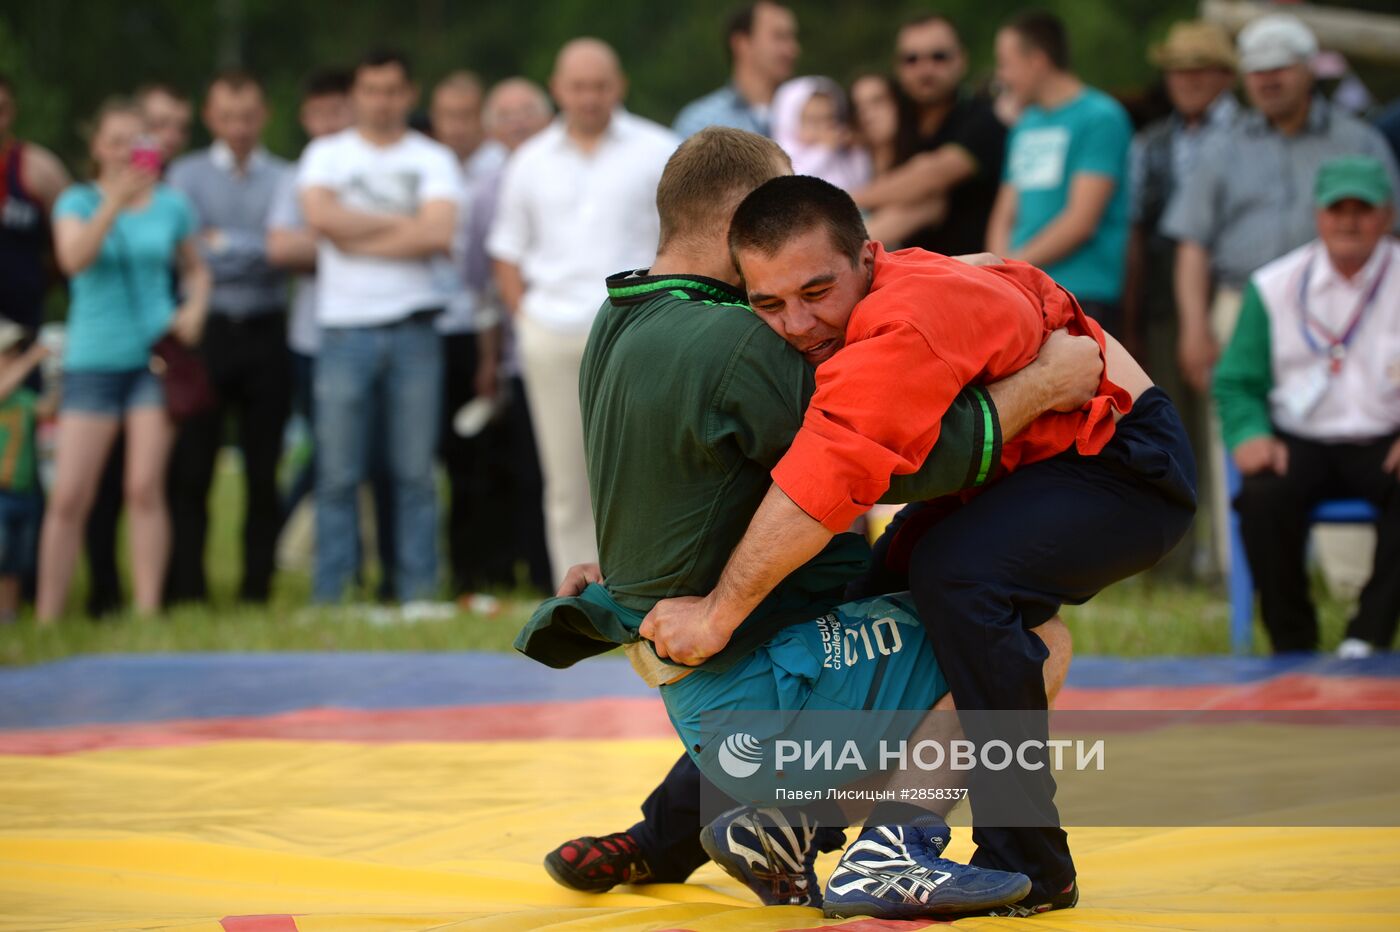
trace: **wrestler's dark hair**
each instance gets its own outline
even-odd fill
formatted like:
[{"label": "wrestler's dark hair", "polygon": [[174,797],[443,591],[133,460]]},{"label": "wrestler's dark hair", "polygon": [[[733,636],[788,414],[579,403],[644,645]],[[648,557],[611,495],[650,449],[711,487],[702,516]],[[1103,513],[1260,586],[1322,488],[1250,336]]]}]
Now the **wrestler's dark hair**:
[{"label": "wrestler's dark hair", "polygon": [[358,77],[359,72],[365,69],[396,65],[400,68],[407,81],[413,82],[413,73],[409,58],[404,52],[390,48],[377,48],[366,53],[357,63],[354,70],[354,76]]},{"label": "wrestler's dark hair", "polygon": [[898,32],[902,33],[906,30],[935,23],[942,24],[952,32],[959,46],[963,47],[963,38],[956,22],[948,16],[938,13],[921,13],[901,23]]},{"label": "wrestler's dark hair", "polygon": [[756,250],[766,256],[775,254],[793,239],[819,227],[827,231],[835,248],[856,265],[868,236],[859,208],[845,191],[823,180],[809,176],[784,176],[767,181],[748,195],[737,208],[729,228],[729,246],[732,260],[738,268],[738,253],[742,250]]},{"label": "wrestler's dark hair", "polygon": [[265,95],[265,88],[262,81],[252,72],[240,67],[231,67],[219,70],[209,81],[206,90],[206,94],[210,93],[217,86],[222,86],[233,92],[242,92],[249,89],[254,89],[261,95]]},{"label": "wrestler's dark hair", "polygon": [[302,85],[302,100],[332,96],[345,96],[349,94],[353,80],[351,72],[341,69],[324,69],[313,72],[307,76]]},{"label": "wrestler's dark hair", "polygon": [[759,0],[759,2],[746,4],[732,9],[725,18],[723,29],[726,54],[732,65],[733,59],[733,44],[736,36],[751,36],[758,7],[765,5],[776,7],[780,9],[788,9],[784,4],[775,0]]},{"label": "wrestler's dark hair", "polygon": [[1005,23],[1004,28],[1017,34],[1024,48],[1043,52],[1052,65],[1059,71],[1068,71],[1070,66],[1070,50],[1068,36],[1064,21],[1054,14],[1044,10],[1032,10],[1018,14]]}]

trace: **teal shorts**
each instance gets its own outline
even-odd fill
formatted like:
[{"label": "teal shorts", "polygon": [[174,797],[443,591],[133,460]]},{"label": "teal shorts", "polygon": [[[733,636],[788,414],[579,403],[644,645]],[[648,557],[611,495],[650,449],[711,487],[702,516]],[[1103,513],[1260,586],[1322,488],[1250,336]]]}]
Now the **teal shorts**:
[{"label": "teal shorts", "polygon": [[677,682],[661,687],[661,694],[676,730],[692,755],[699,755],[713,737],[704,733],[700,718],[706,712],[860,710],[928,710],[950,690],[907,592],[844,603],[818,619],[788,627],[742,661],[720,674],[700,669]]}]

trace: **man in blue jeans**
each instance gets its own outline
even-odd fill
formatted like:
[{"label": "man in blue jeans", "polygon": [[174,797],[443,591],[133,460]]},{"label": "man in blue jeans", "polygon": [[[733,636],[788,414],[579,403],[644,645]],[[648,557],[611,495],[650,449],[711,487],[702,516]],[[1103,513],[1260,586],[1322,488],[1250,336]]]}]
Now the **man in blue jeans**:
[{"label": "man in blue jeans", "polygon": [[[443,304],[429,261],[449,250],[463,191],[460,168],[449,149],[408,128],[407,118],[418,94],[404,56],[387,52],[368,55],[356,68],[351,97],[356,122],[350,129],[313,141],[302,158],[298,181],[304,216],[318,238],[317,266],[320,280],[316,317],[324,332],[313,387],[317,416],[317,544],[313,596],[321,604],[340,600],[354,576],[357,550],[356,497],[374,444],[385,451],[394,489],[397,597],[404,603],[434,599],[437,589],[437,505],[433,471],[443,367],[441,339],[433,323]],[[385,436],[371,436],[375,405],[387,411]]]}]

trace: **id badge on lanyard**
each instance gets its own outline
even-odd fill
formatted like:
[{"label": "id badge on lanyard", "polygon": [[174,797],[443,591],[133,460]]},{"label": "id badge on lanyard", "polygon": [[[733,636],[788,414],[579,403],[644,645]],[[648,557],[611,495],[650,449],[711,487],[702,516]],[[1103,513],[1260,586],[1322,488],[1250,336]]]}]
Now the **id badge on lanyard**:
[{"label": "id badge on lanyard", "polygon": [[[1299,289],[1300,325],[1303,337],[1316,359],[1298,385],[1297,390],[1283,401],[1291,414],[1299,420],[1306,418],[1320,403],[1330,387],[1333,379],[1339,375],[1347,357],[1350,346],[1368,310],[1375,300],[1388,273],[1392,253],[1387,249],[1383,264],[1371,286],[1358,304],[1346,326],[1340,333],[1333,331],[1311,317],[1308,308],[1307,298],[1314,258],[1305,267]],[[1314,329],[1324,342],[1314,337]]]}]

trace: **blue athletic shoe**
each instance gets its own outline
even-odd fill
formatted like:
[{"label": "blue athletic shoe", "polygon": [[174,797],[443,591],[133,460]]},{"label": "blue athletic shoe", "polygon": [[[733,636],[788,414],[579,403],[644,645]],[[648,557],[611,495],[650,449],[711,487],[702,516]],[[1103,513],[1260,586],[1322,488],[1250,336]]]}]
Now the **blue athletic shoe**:
[{"label": "blue athletic shoe", "polygon": [[976,868],[940,857],[950,838],[946,827],[895,826],[868,826],[844,854],[829,879],[822,910],[826,918],[871,917],[889,919],[906,919],[956,915],[989,909],[1014,903],[1030,893],[1031,880],[1022,874]]},{"label": "blue athletic shoe", "polygon": [[719,867],[753,891],[765,905],[822,906],[821,889],[814,867],[819,852],[840,850],[845,842],[845,834],[836,828],[818,826],[801,812],[791,816],[777,809],[740,807],[723,813],[701,831],[700,842],[706,853]]}]

